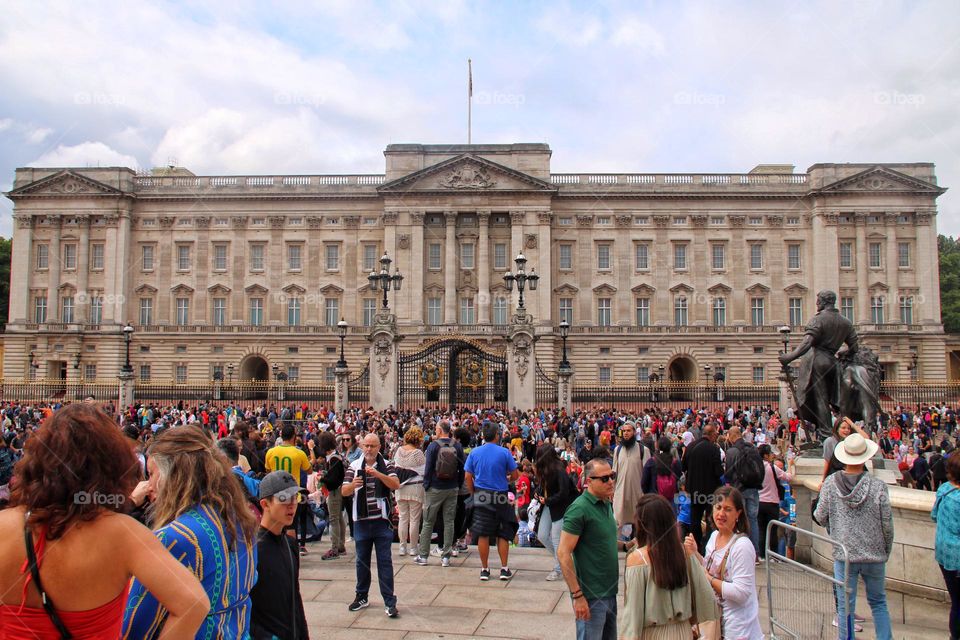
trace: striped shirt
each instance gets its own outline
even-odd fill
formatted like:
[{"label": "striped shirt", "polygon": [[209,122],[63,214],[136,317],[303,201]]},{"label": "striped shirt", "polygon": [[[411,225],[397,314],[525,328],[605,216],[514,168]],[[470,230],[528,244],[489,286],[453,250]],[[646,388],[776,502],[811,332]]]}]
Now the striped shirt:
[{"label": "striped shirt", "polygon": [[[367,505],[367,517],[359,517],[359,500],[354,497],[352,511],[354,521],[363,520],[390,519],[389,504],[385,498],[376,498],[376,478],[371,474],[364,474],[365,480],[364,493]],[[351,485],[354,479],[367,465],[365,458],[362,456],[349,464],[346,470],[343,485]],[[381,458],[386,466],[386,476],[397,477],[396,471],[393,461]],[[359,489],[355,496],[359,496]]]}]

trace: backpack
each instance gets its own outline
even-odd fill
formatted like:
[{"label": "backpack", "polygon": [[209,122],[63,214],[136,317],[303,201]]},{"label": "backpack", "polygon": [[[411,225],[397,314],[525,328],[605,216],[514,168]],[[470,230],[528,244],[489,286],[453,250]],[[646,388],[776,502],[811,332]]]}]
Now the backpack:
[{"label": "backpack", "polygon": [[657,493],[672,502],[676,494],[677,487],[675,476],[671,473],[666,475],[657,475]]},{"label": "backpack", "polygon": [[451,440],[446,441],[438,440],[439,450],[438,449],[434,470],[436,478],[440,480],[452,480],[456,479],[458,475],[459,461],[456,450]]},{"label": "backpack", "polygon": [[776,469],[771,461],[770,465],[778,492],[779,500],[783,501],[785,497],[785,488],[778,478],[776,473]]},{"label": "backpack", "polygon": [[740,489],[748,489],[761,488],[763,483],[765,472],[763,465],[763,461],[756,447],[745,444],[738,447],[740,455],[736,461],[735,477]]},{"label": "backpack", "polygon": [[0,486],[7,485],[10,481],[13,475],[13,470],[15,461],[13,453],[9,447],[0,448]]}]

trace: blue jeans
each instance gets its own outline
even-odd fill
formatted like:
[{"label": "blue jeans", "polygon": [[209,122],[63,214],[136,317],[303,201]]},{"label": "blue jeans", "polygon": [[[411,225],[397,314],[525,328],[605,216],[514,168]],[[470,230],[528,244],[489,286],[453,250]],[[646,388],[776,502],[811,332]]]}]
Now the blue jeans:
[{"label": "blue jeans", "polygon": [[384,602],[385,606],[395,606],[397,601],[394,591],[394,575],[392,563],[392,545],[394,533],[388,521],[381,519],[367,521],[356,521],[354,525],[354,536],[356,555],[356,570],[357,578],[356,593],[364,598],[368,596],[371,580],[371,569],[370,564],[372,552],[375,546],[376,551],[377,569],[380,592]]},{"label": "blue jeans", "polygon": [[[885,590],[885,563],[861,562],[849,562],[850,575],[846,579],[845,584],[851,592],[851,610],[849,619],[846,609],[846,599],[841,587],[837,586],[839,636],[840,640],[848,640],[848,628],[852,626],[853,621],[852,617],[856,610],[857,586],[857,577],[862,576],[865,584],[867,599],[872,611],[877,640],[893,640],[891,622],[887,605]],[[834,575],[836,580],[844,581],[844,562],[834,561]]]},{"label": "blue jeans", "polygon": [[586,621],[582,620],[576,620],[576,640],[617,640],[617,625],[616,621],[617,611],[616,596],[596,599],[588,600],[590,615],[590,620]]},{"label": "blue jeans", "polygon": [[561,574],[561,568],[558,560],[557,551],[561,535],[563,522],[562,518],[555,522],[552,520],[549,508],[543,506],[543,512],[540,519],[539,528],[537,534],[537,538],[552,555],[555,561],[554,571]]},{"label": "blue jeans", "polygon": [[745,508],[750,530],[749,535],[750,539],[754,546],[756,555],[760,557],[760,545],[759,524],[758,520],[760,503],[758,489],[742,489],[741,493],[743,497]]}]

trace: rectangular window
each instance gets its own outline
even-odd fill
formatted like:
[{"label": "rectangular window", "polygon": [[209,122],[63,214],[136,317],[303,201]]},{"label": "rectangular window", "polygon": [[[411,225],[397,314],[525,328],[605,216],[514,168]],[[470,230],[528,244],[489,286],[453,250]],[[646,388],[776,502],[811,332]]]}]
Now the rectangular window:
[{"label": "rectangular window", "polygon": [[573,325],[573,298],[559,298],[559,321],[566,321],[568,325]]},{"label": "rectangular window", "polygon": [[65,244],[63,248],[63,269],[76,269],[77,251],[77,244]]},{"label": "rectangular window", "polygon": [[610,257],[610,244],[597,244],[597,268],[600,270],[608,270],[611,268]]},{"label": "rectangular window", "polygon": [[637,298],[636,303],[636,322],[637,326],[650,326],[650,298]]},{"label": "rectangular window", "polygon": [[365,275],[376,269],[377,261],[377,246],[372,244],[365,244],[363,247],[363,259],[362,270]]},{"label": "rectangular window", "polygon": [[371,327],[373,324],[377,309],[377,298],[364,298],[362,302],[362,314],[364,326]]},{"label": "rectangular window", "polygon": [[763,224],[763,218],[759,216],[751,216],[748,221],[750,225],[758,226]]},{"label": "rectangular window", "polygon": [[301,323],[301,306],[302,304],[300,298],[294,296],[287,299],[287,322],[288,326],[299,326]]},{"label": "rectangular window", "polygon": [[47,297],[44,295],[39,295],[34,298],[35,322],[39,324],[46,323],[47,321]]},{"label": "rectangular window", "polygon": [[611,300],[610,298],[599,298],[597,306],[597,322],[598,326],[610,326],[612,322],[611,313],[612,313]]},{"label": "rectangular window", "polygon": [[676,296],[674,302],[674,324],[677,326],[686,326],[688,323],[688,302],[686,296]]},{"label": "rectangular window", "polygon": [[186,245],[177,245],[177,269],[180,271],[187,271],[191,269],[190,250],[190,246]]},{"label": "rectangular window", "polygon": [[492,309],[492,321],[494,325],[507,325],[508,307],[508,303],[506,297],[499,296],[494,299]]},{"label": "rectangular window", "polygon": [[763,384],[765,381],[765,370],[764,366],[753,366],[752,372],[754,384]]},{"label": "rectangular window", "polygon": [[839,246],[839,268],[852,268],[853,263],[852,256],[852,243],[848,242],[841,242]]},{"label": "rectangular window", "polygon": [[299,366],[295,365],[288,365],[287,370],[287,377],[289,381],[297,381],[299,378],[300,370]]},{"label": "rectangular window", "polygon": [[898,266],[901,268],[910,268],[910,242],[898,242]]},{"label": "rectangular window", "polygon": [[884,324],[884,301],[882,296],[871,296],[871,322],[874,324]]},{"label": "rectangular window", "polygon": [[36,269],[40,270],[43,269],[48,269],[49,263],[49,247],[45,244],[41,244],[36,246]]},{"label": "rectangular window", "polygon": [[184,326],[189,324],[189,298],[176,298],[176,324],[179,326]]},{"label": "rectangular window", "polygon": [[725,245],[720,243],[712,244],[712,269],[717,270],[721,270],[725,269]]},{"label": "rectangular window", "polygon": [[[494,243],[494,270],[507,270],[507,259],[506,244],[502,243]],[[563,245],[561,245],[561,256],[562,254],[562,249]]]},{"label": "rectangular window", "polygon": [[605,365],[599,366],[599,384],[611,384],[611,368]]},{"label": "rectangular window", "polygon": [[141,298],[139,308],[139,324],[145,326],[153,325],[152,320],[153,298]]},{"label": "rectangular window", "polygon": [[854,312],[854,297],[841,297],[841,303],[840,312],[842,316],[852,323],[855,323]]},{"label": "rectangular window", "polygon": [[65,296],[61,298],[61,322],[66,323],[70,323],[74,322],[74,300],[73,296]]},{"label": "rectangular window", "polygon": [[96,368],[96,364],[86,364],[84,368],[84,379],[89,381],[96,380],[97,375]]},{"label": "rectangular window", "polygon": [[763,248],[762,244],[756,243],[752,243],[750,246],[750,270],[759,270],[763,269]]},{"label": "rectangular window", "polygon": [[440,298],[433,297],[427,299],[427,324],[436,326],[442,324],[442,303]]},{"label": "rectangular window", "polygon": [[460,324],[465,325],[474,325],[476,320],[475,313],[474,299],[471,297],[465,297],[460,299]]},{"label": "rectangular window", "polygon": [[328,326],[335,327],[340,320],[339,303],[339,298],[327,298],[325,301],[325,312],[324,316],[325,320],[325,325]]},{"label": "rectangular window", "polygon": [[751,299],[751,322],[753,326],[764,326],[764,316],[765,300],[761,297],[755,297]]},{"label": "rectangular window", "polygon": [[801,267],[801,246],[795,243],[787,244],[787,268],[793,270],[799,270]]},{"label": "rectangular window", "polygon": [[262,298],[250,298],[250,325],[255,326],[261,326],[263,323],[264,306]]},{"label": "rectangular window", "polygon": [[649,270],[649,245],[645,243],[636,244],[635,253],[635,267],[637,271]]},{"label": "rectangular window", "polygon": [[290,244],[287,248],[288,270],[293,271],[300,271],[302,268],[302,245],[298,244]]},{"label": "rectangular window", "polygon": [[141,381],[149,381],[151,378],[151,369],[150,365],[141,365],[139,368],[139,377]]},{"label": "rectangular window", "polygon": [[913,324],[913,296],[902,296],[900,302],[900,322],[908,325]]},{"label": "rectangular window", "polygon": [[572,270],[572,251],[573,245],[569,244],[559,244],[559,269],[564,270]]},{"label": "rectangular window", "polygon": [[186,383],[188,378],[188,369],[187,365],[183,364],[178,364],[176,367],[176,383]]},{"label": "rectangular window", "polygon": [[726,325],[726,302],[725,298],[720,297],[714,298],[712,307],[713,325],[719,327]]},{"label": "rectangular window", "polygon": [[101,243],[93,243],[91,249],[90,268],[94,270],[103,270],[105,261],[104,257],[105,255],[105,245]]},{"label": "rectangular window", "polygon": [[213,298],[213,324],[216,326],[224,326],[226,323],[226,298]]},{"label": "rectangular window", "polygon": [[261,244],[250,244],[250,271],[264,271],[264,261],[265,245]]},{"label": "rectangular window", "polygon": [[227,245],[223,244],[215,244],[213,248],[213,269],[216,271],[227,271]]},{"label": "rectangular window", "polygon": [[795,327],[803,325],[802,308],[802,299],[794,297],[789,299],[789,324]]},{"label": "rectangular window", "polygon": [[326,366],[324,369],[324,378],[326,383],[334,383],[336,380],[336,372],[334,366]]},{"label": "rectangular window", "polygon": [[645,384],[649,383],[649,368],[645,366],[637,366],[637,384]]},{"label": "rectangular window", "polygon": [[439,270],[442,268],[441,247],[440,243],[430,243],[428,249],[428,268],[431,270]]},{"label": "rectangular window", "polygon": [[331,271],[335,271],[339,269],[339,244],[327,244],[325,247],[325,260],[326,270]]},{"label": "rectangular window", "polygon": [[154,245],[143,245],[141,248],[141,269],[144,271],[152,271],[154,267]]},{"label": "rectangular window", "polygon": [[869,268],[881,268],[882,264],[881,262],[882,248],[882,244],[878,242],[871,242],[869,246],[868,254],[869,258]]},{"label": "rectangular window", "polygon": [[466,243],[461,245],[461,268],[466,270],[475,268],[475,264],[474,253],[475,245],[471,243]]},{"label": "rectangular window", "polygon": [[687,262],[686,251],[687,247],[686,244],[674,244],[674,269],[679,270],[683,270],[687,268]]}]

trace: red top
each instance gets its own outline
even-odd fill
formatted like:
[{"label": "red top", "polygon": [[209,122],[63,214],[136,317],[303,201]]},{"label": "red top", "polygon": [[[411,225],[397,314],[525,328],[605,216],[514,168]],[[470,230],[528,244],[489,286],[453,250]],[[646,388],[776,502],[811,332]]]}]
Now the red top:
[{"label": "red top", "polygon": [[[57,613],[67,628],[77,640],[116,640],[120,636],[122,628],[122,618],[129,588],[128,584],[113,601],[87,611],[65,611],[57,609]],[[60,640],[61,636],[42,607],[25,607],[27,587],[32,578],[28,570],[28,563],[26,559],[21,569],[21,574],[26,574],[20,605],[0,604],[0,638],[34,638],[38,640]],[[46,539],[42,530],[35,548],[39,566],[42,562]]]}]

